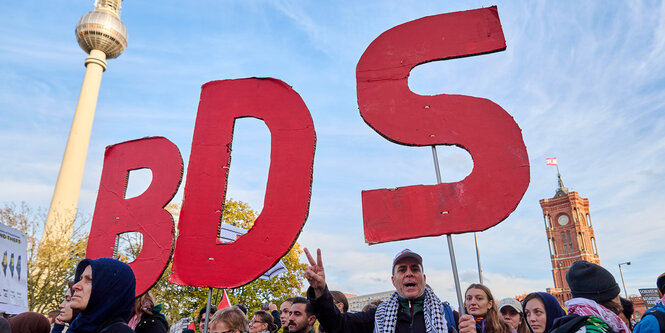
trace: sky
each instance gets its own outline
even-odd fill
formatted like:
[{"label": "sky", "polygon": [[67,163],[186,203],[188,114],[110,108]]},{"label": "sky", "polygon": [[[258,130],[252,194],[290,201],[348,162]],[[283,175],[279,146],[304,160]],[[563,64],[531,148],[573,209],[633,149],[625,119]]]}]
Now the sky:
[{"label": "sky", "polygon": [[[124,1],[121,15],[129,34],[128,48],[118,59],[110,59],[102,80],[78,208],[82,215],[93,215],[106,146],[148,136],[164,136],[178,146],[187,167],[201,85],[209,81],[253,77],[273,77],[288,83],[302,97],[312,115],[317,137],[309,217],[297,241],[306,248],[321,248],[329,287],[357,295],[391,290],[390,267],[395,254],[406,247],[422,254],[428,282],[441,298],[457,304],[449,254],[445,235],[367,246],[363,236],[361,190],[436,183],[430,147],[402,147],[383,138],[363,122],[357,106],[355,66],[368,45],[383,32],[399,24],[432,15],[497,5],[507,46],[504,52],[419,65],[410,72],[409,87],[419,95],[462,94],[490,99],[507,111],[520,126],[530,161],[530,186],[515,211],[500,224],[477,235],[484,280],[498,299],[553,287],[547,242],[539,200],[553,197],[557,187],[556,168],[545,165],[545,158],[556,157],[565,186],[588,199],[601,262],[621,284],[618,263],[632,262],[622,269],[629,294],[637,294],[639,288],[655,288],[655,278],[665,270],[665,260],[661,254],[665,174],[665,112],[665,3],[653,1],[608,2],[604,1],[334,1]],[[93,8],[92,0],[66,1],[5,1],[0,4],[0,149],[5,161],[0,166],[0,204],[25,202],[35,208],[47,209],[52,195],[83,78],[85,53],[78,46],[73,32],[78,19]],[[262,208],[269,163],[270,133],[260,119],[239,119],[236,124],[227,197],[246,202],[259,212]],[[458,147],[440,146],[438,152],[444,182],[461,181],[473,170],[473,160],[470,154]],[[462,288],[478,280],[473,234],[452,235]],[[139,195],[150,183],[149,171],[131,172],[128,195]],[[173,202],[181,203],[185,179]]]}]

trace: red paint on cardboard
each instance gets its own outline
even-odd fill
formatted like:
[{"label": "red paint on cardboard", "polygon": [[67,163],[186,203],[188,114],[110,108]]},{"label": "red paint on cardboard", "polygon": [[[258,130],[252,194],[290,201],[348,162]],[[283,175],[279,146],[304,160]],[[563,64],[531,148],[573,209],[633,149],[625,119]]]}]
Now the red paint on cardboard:
[{"label": "red paint on cardboard", "polygon": [[501,107],[488,99],[462,95],[447,95],[424,96],[413,93],[408,86],[409,72],[417,65],[432,61],[479,55],[504,50],[506,45],[496,7],[429,16],[397,26],[385,32],[373,41],[359,60],[356,71],[358,103],[361,115],[367,124],[387,139],[399,144],[416,146],[455,145],[467,150],[475,163],[471,174],[459,182],[430,185],[418,185],[389,189],[366,190],[362,192],[363,217],[366,242],[375,243],[429,236],[485,230],[504,220],[516,208],[529,184],[529,161],[520,129],[512,117]]},{"label": "red paint on cardboard", "polygon": [[[175,284],[201,287],[234,288],[251,282],[273,266],[293,245],[304,224],[308,214],[312,180],[312,172],[316,137],[310,113],[300,96],[289,86],[280,80],[269,78],[249,78],[245,79],[214,81],[203,85],[194,133],[185,189],[184,199],[179,222],[179,235],[176,244],[170,281]],[[231,243],[217,242],[225,198],[232,145],[234,120],[243,117],[253,117],[263,120],[271,133],[271,151],[269,171],[263,209],[249,232]]]}]

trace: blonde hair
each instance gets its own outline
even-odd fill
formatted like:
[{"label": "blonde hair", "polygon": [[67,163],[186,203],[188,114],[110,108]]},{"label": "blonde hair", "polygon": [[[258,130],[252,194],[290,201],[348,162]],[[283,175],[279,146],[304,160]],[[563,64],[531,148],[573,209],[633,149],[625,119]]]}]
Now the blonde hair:
[{"label": "blonde hair", "polygon": [[234,305],[233,307],[225,308],[216,312],[211,318],[209,326],[214,327],[218,322],[222,322],[226,325],[229,330],[238,331],[242,333],[246,333],[250,331],[249,330],[248,320],[244,312]]}]

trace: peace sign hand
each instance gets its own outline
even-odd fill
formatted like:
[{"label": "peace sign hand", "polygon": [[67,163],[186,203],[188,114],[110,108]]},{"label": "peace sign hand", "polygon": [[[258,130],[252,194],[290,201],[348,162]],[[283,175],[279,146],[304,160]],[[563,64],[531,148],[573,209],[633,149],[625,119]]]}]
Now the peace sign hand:
[{"label": "peace sign hand", "polygon": [[317,258],[316,262],[315,262],[308,249],[304,247],[304,251],[308,259],[310,266],[306,267],[305,272],[305,277],[314,291],[316,298],[322,296],[325,291],[326,286],[324,270],[321,257],[321,250],[317,248]]}]

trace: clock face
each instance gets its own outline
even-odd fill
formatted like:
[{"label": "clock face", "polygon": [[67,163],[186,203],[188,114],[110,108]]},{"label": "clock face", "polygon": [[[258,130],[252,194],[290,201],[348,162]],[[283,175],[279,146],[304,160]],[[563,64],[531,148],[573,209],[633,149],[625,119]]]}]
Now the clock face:
[{"label": "clock face", "polygon": [[569,220],[568,216],[564,214],[563,214],[558,217],[558,223],[563,226],[568,224]]}]

